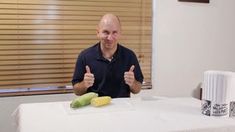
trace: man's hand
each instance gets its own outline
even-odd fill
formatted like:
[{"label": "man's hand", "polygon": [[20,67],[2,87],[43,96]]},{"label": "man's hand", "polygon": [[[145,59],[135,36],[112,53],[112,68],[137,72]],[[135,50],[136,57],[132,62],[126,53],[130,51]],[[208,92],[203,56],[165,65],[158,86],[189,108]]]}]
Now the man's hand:
[{"label": "man's hand", "polygon": [[134,71],[135,66],[133,65],[132,65],[129,70],[129,71],[124,73],[124,77],[125,83],[129,85],[131,88],[133,86],[135,79],[134,74],[133,70]]},{"label": "man's hand", "polygon": [[88,65],[86,65],[86,74],[85,72],[83,82],[85,87],[88,88],[92,86],[93,86],[94,82],[94,74],[92,74]]}]

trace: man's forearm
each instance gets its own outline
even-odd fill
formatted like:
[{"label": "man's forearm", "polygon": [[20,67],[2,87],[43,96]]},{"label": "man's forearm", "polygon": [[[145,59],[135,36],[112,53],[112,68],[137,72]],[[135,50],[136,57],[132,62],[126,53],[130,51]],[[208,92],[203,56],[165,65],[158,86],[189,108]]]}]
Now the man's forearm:
[{"label": "man's forearm", "polygon": [[131,92],[135,94],[139,93],[141,89],[142,85],[141,83],[135,80],[133,84],[130,88]]},{"label": "man's forearm", "polygon": [[81,95],[86,93],[87,89],[84,84],[84,81],[77,83],[73,86],[74,91],[76,95]]}]

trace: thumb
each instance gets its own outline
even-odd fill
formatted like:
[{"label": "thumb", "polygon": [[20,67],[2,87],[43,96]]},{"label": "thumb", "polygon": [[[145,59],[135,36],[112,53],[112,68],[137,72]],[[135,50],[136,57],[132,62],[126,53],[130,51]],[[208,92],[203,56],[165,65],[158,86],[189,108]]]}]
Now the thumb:
[{"label": "thumb", "polygon": [[136,66],[132,65],[129,70],[129,72],[133,72],[135,67]]},{"label": "thumb", "polygon": [[91,73],[90,69],[88,65],[86,65],[86,73]]}]

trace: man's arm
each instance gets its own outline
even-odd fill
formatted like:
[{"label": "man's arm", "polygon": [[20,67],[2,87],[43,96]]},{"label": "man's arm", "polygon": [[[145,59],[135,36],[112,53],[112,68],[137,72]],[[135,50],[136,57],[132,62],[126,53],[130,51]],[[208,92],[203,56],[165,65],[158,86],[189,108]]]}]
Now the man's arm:
[{"label": "man's arm", "polygon": [[124,75],[124,79],[126,84],[129,85],[130,89],[131,92],[135,94],[139,93],[141,89],[142,85],[142,84],[135,79],[134,72],[133,72],[135,67],[136,66],[132,65],[129,70],[130,71],[125,72]]},{"label": "man's arm", "polygon": [[136,80],[135,79],[133,83],[131,87],[130,85],[130,89],[133,94],[136,94],[140,92],[141,90],[142,84]]},{"label": "man's arm", "polygon": [[84,81],[77,83],[73,86],[74,92],[76,95],[81,95],[86,93],[87,89],[87,88],[84,83]]},{"label": "man's arm", "polygon": [[94,76],[91,72],[89,67],[87,64],[86,69],[86,73],[84,74],[84,78],[82,82],[76,83],[73,87],[74,91],[76,95],[81,95],[85,93],[86,93],[87,89],[93,85],[94,81]]}]

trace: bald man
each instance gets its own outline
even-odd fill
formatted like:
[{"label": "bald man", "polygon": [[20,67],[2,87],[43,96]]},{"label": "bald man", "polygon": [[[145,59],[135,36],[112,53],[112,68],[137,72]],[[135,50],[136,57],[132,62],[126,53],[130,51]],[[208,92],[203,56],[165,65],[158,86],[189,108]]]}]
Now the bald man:
[{"label": "bald man", "polygon": [[100,41],[91,47],[81,52],[77,59],[77,60],[73,77],[72,82],[75,94],[80,95],[89,92],[95,92],[99,94],[99,96],[111,96],[112,98],[125,97],[130,97],[131,92],[135,94],[140,92],[143,80],[143,75],[136,56],[133,51],[125,47],[118,43],[118,41],[121,35],[121,25],[120,21],[118,17],[112,14],[105,14],[101,19],[97,26],[97,36]]}]

